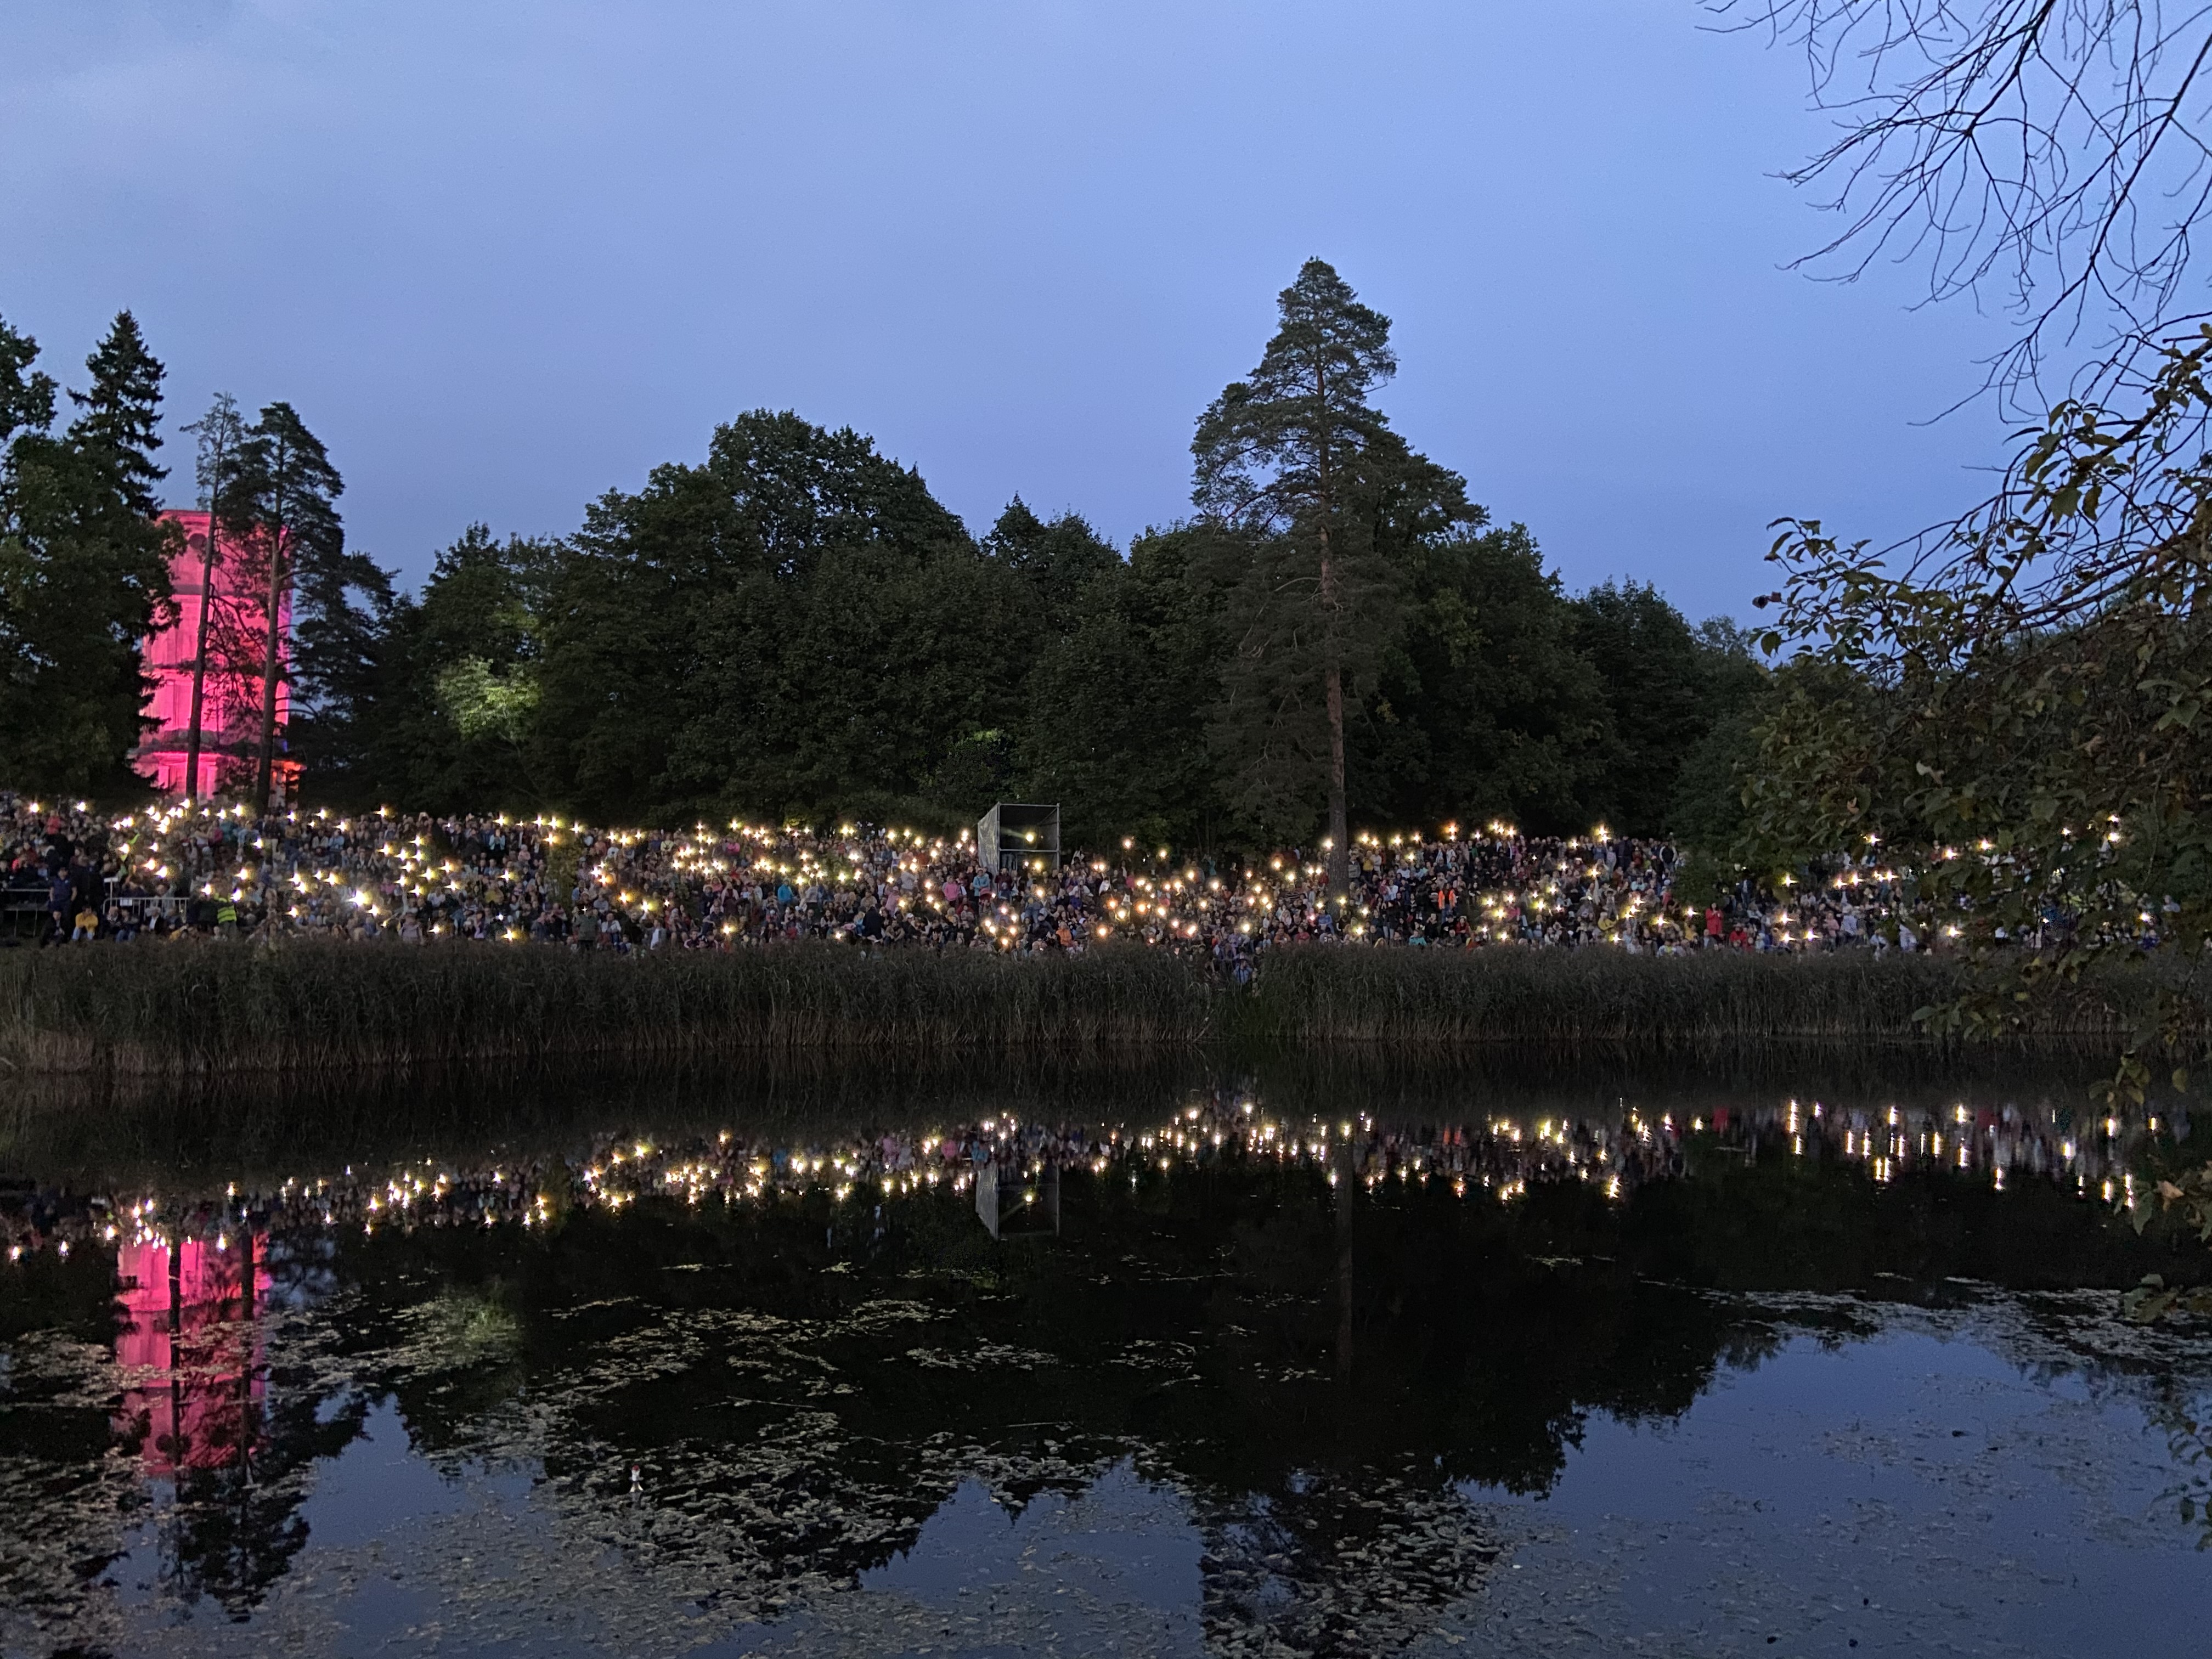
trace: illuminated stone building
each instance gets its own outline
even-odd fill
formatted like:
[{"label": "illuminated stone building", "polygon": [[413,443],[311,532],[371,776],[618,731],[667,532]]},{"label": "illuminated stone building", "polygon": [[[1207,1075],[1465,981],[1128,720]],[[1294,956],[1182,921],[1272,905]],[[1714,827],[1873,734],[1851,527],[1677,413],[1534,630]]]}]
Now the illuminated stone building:
[{"label": "illuminated stone building", "polygon": [[[260,661],[266,630],[266,571],[249,550],[224,538],[209,559],[210,514],[196,511],[168,511],[161,516],[184,533],[170,568],[175,608],[172,620],[143,642],[143,659],[149,685],[143,712],[150,726],[135,754],[136,769],[164,793],[204,799],[250,788],[258,749],[262,684]],[[276,782],[288,792],[297,766],[284,756],[290,687],[280,678],[276,700]],[[204,648],[206,666],[202,676],[198,777],[188,778],[195,660]],[[289,598],[281,616],[279,662],[286,662],[290,617]]]}]

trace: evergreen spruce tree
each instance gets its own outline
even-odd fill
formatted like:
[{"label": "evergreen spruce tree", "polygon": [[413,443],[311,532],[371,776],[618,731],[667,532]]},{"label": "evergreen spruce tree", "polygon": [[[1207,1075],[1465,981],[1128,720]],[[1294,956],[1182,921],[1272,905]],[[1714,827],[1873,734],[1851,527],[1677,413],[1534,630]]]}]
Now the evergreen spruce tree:
[{"label": "evergreen spruce tree", "polygon": [[167,473],[154,464],[153,453],[162,446],[159,430],[163,366],[150,355],[133,314],[126,310],[118,314],[106,337],[86,362],[93,382],[87,392],[70,392],[70,399],[82,411],[68,430],[70,442],[107,469],[109,489],[126,510],[141,520],[151,520],[160,508],[152,489]]},{"label": "evergreen spruce tree", "polygon": [[40,350],[36,342],[0,319],[0,447],[6,447],[19,431],[44,432],[53,419],[57,386],[50,376],[32,368]]},{"label": "evergreen spruce tree", "polygon": [[397,679],[404,671],[410,609],[391,576],[365,553],[342,549],[335,556],[303,559],[297,568],[294,606],[293,717],[290,746],[303,767],[316,774],[319,792],[365,806],[389,798],[386,728],[404,702]]},{"label": "evergreen spruce tree", "polygon": [[31,616],[36,595],[36,561],[22,538],[17,495],[21,437],[42,435],[52,422],[57,387],[52,377],[34,368],[40,349],[36,341],[0,319],[0,759],[9,775],[28,783],[33,695],[38,670]]},{"label": "evergreen spruce tree", "polygon": [[0,700],[0,771],[31,787],[101,792],[123,787],[139,732],[145,690],[140,647],[168,605],[169,530],[155,521],[153,488],[165,474],[155,464],[162,367],[149,353],[134,319],[122,313],[88,362],[90,387],[69,394],[81,412],[63,434],[53,434],[54,382],[32,369],[36,343],[0,324],[0,436],[7,445],[0,467],[0,638],[9,657]]}]

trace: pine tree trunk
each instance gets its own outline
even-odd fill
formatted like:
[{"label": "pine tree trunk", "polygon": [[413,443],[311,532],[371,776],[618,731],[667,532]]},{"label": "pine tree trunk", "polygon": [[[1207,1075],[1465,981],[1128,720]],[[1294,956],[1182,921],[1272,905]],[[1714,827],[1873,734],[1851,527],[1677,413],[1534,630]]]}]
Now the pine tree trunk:
[{"label": "pine tree trunk", "polygon": [[1327,715],[1329,729],[1330,758],[1327,881],[1332,896],[1342,896],[1348,887],[1347,813],[1346,781],[1346,754],[1341,667],[1332,651],[1324,668]]},{"label": "pine tree trunk", "polygon": [[1321,556],[1318,592],[1323,621],[1323,672],[1326,714],[1329,740],[1328,834],[1326,864],[1328,886],[1331,898],[1342,898],[1348,888],[1348,825],[1346,780],[1346,751],[1341,663],[1337,647],[1334,575],[1327,521],[1321,529]]},{"label": "pine tree trunk", "polygon": [[1334,1208],[1338,1257],[1336,1273],[1339,1319],[1334,1355],[1336,1376],[1340,1381],[1349,1381],[1353,1372],[1356,1305],[1355,1292],[1355,1220],[1353,1208],[1358,1185],[1358,1170],[1349,1143],[1340,1143],[1332,1152],[1337,1179]]},{"label": "pine tree trunk", "polygon": [[201,755],[204,680],[214,553],[214,532],[211,517],[210,530],[203,548],[202,576],[191,692],[185,798],[191,802],[200,799],[199,779]]},{"label": "pine tree trunk", "polygon": [[283,543],[283,520],[280,514],[270,544],[270,574],[267,595],[267,622],[261,726],[256,779],[257,816],[269,810],[273,775],[273,751],[276,695],[278,679]]},{"label": "pine tree trunk", "polygon": [[1315,403],[1322,420],[1316,452],[1320,485],[1320,562],[1317,594],[1322,624],[1324,690],[1330,752],[1328,816],[1326,877],[1329,896],[1340,902],[1338,921],[1341,924],[1348,909],[1348,820],[1346,801],[1343,695],[1337,594],[1330,534],[1335,514],[1333,459],[1328,426],[1328,381],[1325,360],[1317,358],[1315,367]]}]

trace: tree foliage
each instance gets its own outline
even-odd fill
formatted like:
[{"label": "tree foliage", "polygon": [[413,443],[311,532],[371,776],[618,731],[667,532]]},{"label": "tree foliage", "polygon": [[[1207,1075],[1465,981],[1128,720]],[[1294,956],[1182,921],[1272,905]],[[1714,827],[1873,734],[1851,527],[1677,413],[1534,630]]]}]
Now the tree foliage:
[{"label": "tree foliage", "polygon": [[717,429],[703,464],[658,467],[638,494],[611,493],[594,504],[556,575],[545,617],[542,693],[549,764],[589,812],[635,811],[638,802],[673,811],[811,810],[853,791],[910,797],[961,736],[1002,726],[1017,684],[1026,583],[1003,562],[987,557],[914,472],[879,455],[867,439],[763,410]]},{"label": "tree foliage", "polygon": [[124,312],[87,362],[88,388],[68,394],[79,412],[62,433],[53,431],[57,384],[35,368],[37,343],[0,321],[0,771],[36,790],[109,793],[127,787],[129,758],[140,737],[143,690],[139,643],[168,609],[170,532],[151,517],[151,489],[165,474],[155,463],[162,367],[149,353],[134,318]]},{"label": "tree foliage", "polygon": [[2025,441],[2002,490],[1941,549],[1902,566],[1862,544],[1842,545],[1814,522],[1790,522],[1774,550],[1785,577],[1770,647],[1795,641],[1800,652],[1763,733],[1762,761],[1747,794],[1751,853],[1771,862],[1849,845],[1881,845],[1917,872],[1926,923],[1956,937],[1992,970],[1985,991],[1941,1016],[1981,1025],[2004,1024],[2045,984],[2077,983],[2106,958],[2148,953],[2172,957],[2177,969],[2119,1079],[2139,1094],[2159,1048],[2184,1065],[2205,1041],[2205,947],[2212,918],[2212,459],[2205,442],[2212,424],[2212,328],[2168,346],[2158,372],[2125,414],[2069,401]]},{"label": "tree foliage", "polygon": [[1331,266],[1314,258],[1279,297],[1279,325],[1251,376],[1228,386],[1200,418],[1194,441],[1194,503],[1215,534],[1214,562],[1224,568],[1230,639],[1211,735],[1234,811],[1245,821],[1277,836],[1295,836],[1310,822],[1316,800],[1325,801],[1330,885],[1344,888],[1349,846],[1350,727],[1358,725],[1402,624],[1404,557],[1422,533],[1437,534],[1477,516],[1464,499],[1464,481],[1413,453],[1369,399],[1396,372],[1387,318],[1362,303]]},{"label": "tree foliage", "polygon": [[[1783,520],[1773,556],[1784,569],[1767,648],[1791,647],[1745,789],[1744,854],[1771,862],[1845,846],[1879,847],[1917,873],[1926,925],[1958,936],[1988,969],[1980,994],[1931,1018],[2001,1025],[2050,986],[2078,982],[2115,955],[2164,957],[2168,990],[2113,1081],[2138,1096],[2161,1048],[2183,1069],[2205,1042],[2207,675],[2205,560],[2209,332],[2193,296],[2196,229],[2212,206],[2203,111],[2212,18],[2132,0],[1996,0],[1978,9],[1823,0],[1734,0],[1717,8],[1807,49],[1817,99],[1843,115],[1839,137],[1794,177],[1829,185],[1842,225],[1816,255],[1854,275],[1880,256],[1919,262],[1933,299],[2003,297],[2019,325],[1988,368],[2008,406],[2038,411],[1993,494],[1951,523],[1881,550],[1843,541],[1811,520]],[[2054,347],[2079,352],[2069,394],[2047,403],[2037,388]]]},{"label": "tree foliage", "polygon": [[1600,675],[1575,642],[1573,607],[1524,526],[1516,526],[1441,537],[1417,546],[1407,561],[1407,625],[1397,643],[1362,746],[1374,763],[1362,779],[1363,816],[1413,822],[1499,820],[1540,832],[1586,832],[1595,820],[1586,799],[1609,731]]},{"label": "tree foliage", "polygon": [[[597,822],[869,816],[956,827],[998,798],[1060,801],[1072,842],[1166,844],[1195,852],[1336,842],[1346,825],[1505,818],[1539,832],[1656,826],[1682,750],[1695,744],[1746,665],[1710,644],[1653,591],[1631,586],[1570,597],[1522,526],[1493,526],[1459,476],[1415,451],[1372,402],[1395,368],[1387,321],[1317,259],[1279,297],[1280,324],[1255,369],[1204,412],[1194,446],[1195,516],[1114,547],[1077,514],[1042,516],[1018,496],[980,537],[866,436],[761,409],[716,428],[699,460],[657,466],[637,489],[602,495],[572,536],[527,540],[470,526],[412,594],[344,538],[338,467],[291,404],[271,401],[250,424],[224,397],[197,423],[198,495],[219,522],[214,555],[234,562],[196,657],[224,706],[260,705],[257,731],[207,735],[233,763],[223,786],[258,799],[278,758],[266,714],[274,682],[290,690],[286,746],[318,804],[549,811]],[[102,755],[117,775],[137,727],[136,647],[148,610],[119,562],[70,562],[50,523],[88,513],[139,553],[161,543],[150,526],[159,372],[126,317],[93,359],[94,381],[66,434],[51,433],[59,388],[36,371],[34,343],[0,327],[0,433],[11,459],[3,625],[21,641],[4,695],[48,711],[0,730],[10,779],[90,778],[36,753]],[[38,641],[63,617],[105,617],[111,654]],[[107,701],[64,688],[46,657],[107,686]],[[40,609],[73,570],[80,602]]]},{"label": "tree foliage", "polygon": [[[1611,730],[1595,777],[1582,797],[1613,830],[1631,836],[1654,836],[1675,830],[1686,763],[1720,721],[1735,725],[1766,682],[1747,636],[1723,617],[1695,628],[1650,584],[1607,581],[1583,594],[1574,605],[1574,643],[1595,666],[1601,684]],[[1692,817],[1712,790],[1711,780],[1694,778],[1686,805]],[[1717,793],[1733,797],[1736,787],[1723,787]]]},{"label": "tree foliage", "polygon": [[[640,490],[603,495],[577,535],[557,542],[500,541],[477,526],[444,552],[416,598],[356,586],[358,673],[306,726],[313,787],[356,807],[399,799],[452,811],[484,805],[620,821],[866,816],[959,825],[998,798],[1060,801],[1071,842],[1215,849],[1317,842],[1326,831],[1328,740],[1306,606],[1316,568],[1290,489],[1254,438],[1210,477],[1218,511],[1136,538],[1124,556],[1073,514],[1045,520],[1017,498],[980,538],[865,438],[762,410],[718,428],[702,462],[658,467]],[[1639,625],[1601,640],[1522,526],[1492,527],[1458,478],[1359,415],[1360,450],[1339,469],[1332,528],[1348,597],[1370,571],[1388,601],[1335,625],[1345,683],[1346,810],[1369,823],[1503,817],[1539,831],[1581,831],[1615,807],[1620,757],[1639,757],[1663,801],[1664,757],[1693,743],[1748,667],[1740,647],[1717,650],[1655,595],[1636,590]],[[1624,750],[1617,715],[1644,689],[1703,674],[1686,728],[1645,720]]]},{"label": "tree foliage", "polygon": [[[357,624],[376,644],[348,694],[308,726],[357,738],[335,747],[301,738],[318,790],[356,806],[405,799],[450,811],[484,805],[609,819],[887,815],[955,826],[1003,797],[1060,801],[1072,842],[1214,848],[1316,842],[1324,821],[1316,770],[1273,804],[1220,749],[1255,671],[1235,662],[1255,560],[1280,550],[1264,533],[1204,520],[1138,537],[1124,556],[1073,514],[1044,520],[1018,499],[979,539],[864,441],[762,411],[723,428],[703,465],[659,468],[641,492],[603,497],[582,534],[562,542],[500,541],[477,526],[442,554],[420,595],[364,604]],[[1717,648],[1653,594],[1638,599],[1650,623],[1599,648],[1583,602],[1566,595],[1522,526],[1490,527],[1453,478],[1386,437],[1346,513],[1391,565],[1393,623],[1346,707],[1348,808],[1368,823],[1508,818],[1537,831],[1581,831],[1611,808],[1619,739],[1613,690],[1705,672],[1696,719],[1726,703],[1734,678],[1764,679],[1735,645]],[[1677,754],[1704,728],[1646,722],[1637,741]]]},{"label": "tree foliage", "polygon": [[1217,693],[1226,627],[1218,591],[1208,579],[1204,532],[1180,528],[1137,538],[1125,562],[1118,558],[1082,581],[1065,626],[1044,647],[1033,670],[1020,729],[1018,772],[1024,794],[1065,803],[1064,834],[1078,844],[1109,847],[1125,836],[1143,845],[1213,846],[1223,840],[1228,817],[1207,740],[1206,711]]},{"label": "tree foliage", "polygon": [[231,655],[261,682],[252,800],[270,800],[276,781],[279,691],[286,686],[305,720],[335,707],[355,676],[346,657],[366,645],[348,611],[347,593],[365,581],[374,586],[380,574],[370,562],[349,556],[336,500],[344,485],[325,448],[289,403],[279,400],[264,407],[255,422],[245,429],[218,496],[217,518],[238,539],[237,556],[260,604],[247,625],[260,635],[232,642]]}]

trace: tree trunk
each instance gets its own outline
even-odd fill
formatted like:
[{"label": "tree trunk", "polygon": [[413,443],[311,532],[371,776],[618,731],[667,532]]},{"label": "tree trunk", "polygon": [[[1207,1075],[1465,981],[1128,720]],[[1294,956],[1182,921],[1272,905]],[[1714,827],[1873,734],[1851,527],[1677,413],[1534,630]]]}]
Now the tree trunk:
[{"label": "tree trunk", "polygon": [[1326,881],[1330,898],[1339,902],[1337,921],[1341,926],[1348,911],[1348,820],[1346,801],[1343,694],[1337,595],[1330,534],[1335,510],[1332,450],[1328,423],[1328,384],[1325,358],[1316,358],[1315,365],[1315,399],[1322,423],[1315,449],[1320,487],[1320,562],[1316,594],[1322,623],[1324,693],[1330,752]]},{"label": "tree trunk", "polygon": [[1328,524],[1325,520],[1321,529],[1321,556],[1317,594],[1322,616],[1324,692],[1329,745],[1328,810],[1326,880],[1331,898],[1342,899],[1348,890],[1348,836],[1342,672],[1338,646],[1334,579]]},{"label": "tree trunk", "polygon": [[191,695],[185,795],[187,802],[198,800],[205,665],[208,646],[209,615],[212,599],[212,571],[216,552],[215,514],[210,510],[209,528],[203,549],[201,589]]},{"label": "tree trunk", "polygon": [[[253,1397],[255,1374],[255,1351],[258,1345],[258,1339],[249,1337],[245,1345],[245,1354],[237,1381],[240,1424],[237,1456],[248,1488],[254,1484],[251,1457],[259,1425]],[[241,1215],[242,1301],[240,1315],[249,1330],[257,1318],[255,1239],[251,1224]]]},{"label": "tree trunk", "polygon": [[261,724],[256,779],[257,815],[270,810],[273,776],[273,752],[281,631],[281,599],[283,585],[283,525],[280,512],[270,533],[270,575],[267,594],[267,616]]},{"label": "tree trunk", "polygon": [[1327,881],[1332,897],[1342,897],[1348,890],[1348,831],[1346,779],[1346,753],[1341,668],[1332,649],[1324,667],[1327,716],[1329,728],[1330,758]]},{"label": "tree trunk", "polygon": [[1349,1381],[1353,1372],[1355,1352],[1355,1220],[1353,1209],[1359,1176],[1349,1142],[1338,1146],[1331,1154],[1338,1172],[1334,1206],[1338,1257],[1335,1274],[1339,1318],[1334,1355],[1336,1376],[1340,1381]]}]

